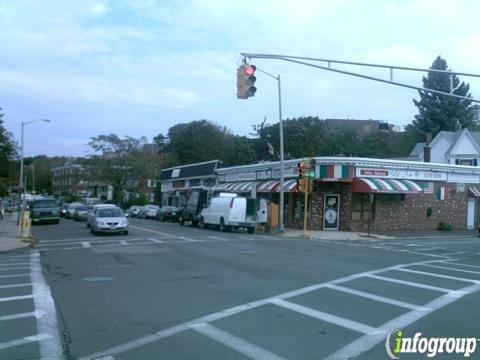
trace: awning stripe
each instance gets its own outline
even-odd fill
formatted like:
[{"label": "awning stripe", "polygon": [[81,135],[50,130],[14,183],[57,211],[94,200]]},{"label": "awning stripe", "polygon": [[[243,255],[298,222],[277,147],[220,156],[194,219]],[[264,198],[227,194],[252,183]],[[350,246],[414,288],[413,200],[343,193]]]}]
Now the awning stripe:
[{"label": "awning stripe", "polygon": [[414,182],[410,180],[396,179],[374,178],[355,178],[353,190],[355,192],[364,192],[387,193],[418,193],[423,191],[421,187]]},{"label": "awning stripe", "polygon": [[279,181],[277,180],[270,180],[260,183],[257,187],[257,192],[270,192],[274,190],[275,188],[279,183]]},{"label": "awning stripe", "polygon": [[476,197],[480,197],[480,190],[477,188],[473,186],[471,186],[470,188],[469,186],[469,191]]}]

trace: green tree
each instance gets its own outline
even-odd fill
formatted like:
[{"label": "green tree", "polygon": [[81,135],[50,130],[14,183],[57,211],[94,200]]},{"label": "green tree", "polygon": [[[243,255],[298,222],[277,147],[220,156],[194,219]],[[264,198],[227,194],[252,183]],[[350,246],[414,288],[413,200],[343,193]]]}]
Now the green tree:
[{"label": "green tree", "polygon": [[[413,100],[413,101],[419,112],[411,124],[406,128],[420,141],[425,141],[425,135],[429,133],[434,137],[439,131],[456,131],[457,123],[463,128],[469,128],[474,124],[476,109],[469,100],[460,99],[444,95],[431,93],[424,91],[419,91],[420,100]],[[450,93],[450,74],[446,73],[429,72],[427,77],[423,77],[423,88]],[[460,81],[457,75],[453,75],[453,94],[471,98],[469,91],[469,85]],[[448,70],[447,62],[438,55],[430,69],[441,70]]]},{"label": "green tree", "polygon": [[0,108],[0,196],[8,195],[8,191],[9,187],[15,180],[13,179],[15,175],[14,163],[13,161],[17,154],[15,144],[12,139],[12,135],[6,129],[3,124],[3,120],[2,118],[4,114],[1,111],[2,109]]}]

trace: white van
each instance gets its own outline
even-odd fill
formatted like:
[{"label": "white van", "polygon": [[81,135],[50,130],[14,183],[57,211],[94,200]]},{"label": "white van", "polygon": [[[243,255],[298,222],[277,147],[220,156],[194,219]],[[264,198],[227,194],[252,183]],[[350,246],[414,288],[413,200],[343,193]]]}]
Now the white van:
[{"label": "white van", "polygon": [[208,225],[213,225],[217,227],[222,231],[228,231],[233,228],[246,228],[249,233],[253,233],[257,225],[266,222],[266,218],[267,204],[265,199],[259,200],[251,198],[239,197],[220,197],[212,198],[210,205],[201,211],[199,223],[201,227]]}]

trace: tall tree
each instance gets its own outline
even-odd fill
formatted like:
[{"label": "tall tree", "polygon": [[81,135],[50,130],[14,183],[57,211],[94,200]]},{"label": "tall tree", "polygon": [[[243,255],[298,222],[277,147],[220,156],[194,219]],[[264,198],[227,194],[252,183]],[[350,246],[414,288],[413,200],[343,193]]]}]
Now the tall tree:
[{"label": "tall tree", "polygon": [[[474,123],[475,117],[475,108],[469,100],[460,99],[444,95],[431,93],[424,91],[419,91],[420,100],[412,100],[419,111],[412,123],[406,129],[411,132],[421,141],[425,141],[426,134],[431,133],[433,138],[439,131],[455,131],[458,123],[463,128],[471,127]],[[429,72],[427,76],[423,78],[423,88],[436,90],[448,93],[450,92],[450,74],[446,73]],[[460,81],[457,75],[453,75],[453,94],[471,98],[469,91],[469,85]],[[433,63],[430,69],[441,70],[448,70],[447,63],[444,59],[438,56]]]},{"label": "tall tree", "polygon": [[10,184],[14,181],[13,177],[15,173],[13,164],[13,160],[16,155],[16,147],[11,134],[6,129],[3,124],[3,114],[0,107],[0,196],[4,196],[8,194],[8,188]]}]

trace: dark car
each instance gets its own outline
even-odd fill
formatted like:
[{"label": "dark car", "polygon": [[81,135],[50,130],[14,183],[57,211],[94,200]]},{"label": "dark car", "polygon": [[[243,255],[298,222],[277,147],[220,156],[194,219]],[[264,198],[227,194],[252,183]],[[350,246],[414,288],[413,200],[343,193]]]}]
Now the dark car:
[{"label": "dark car", "polygon": [[158,221],[162,221],[169,220],[174,222],[178,221],[179,214],[179,210],[177,207],[171,206],[164,206],[159,209],[155,218]]},{"label": "dark car", "polygon": [[87,215],[89,211],[92,211],[93,207],[94,206],[88,205],[84,205],[80,206],[77,206],[74,211],[73,215],[73,219],[76,221],[86,221],[87,219]]},{"label": "dark car", "polygon": [[60,218],[60,209],[58,203],[55,199],[37,199],[39,200],[28,201],[27,208],[30,212],[30,217],[33,224],[36,224],[44,222],[52,222],[58,225]]}]

